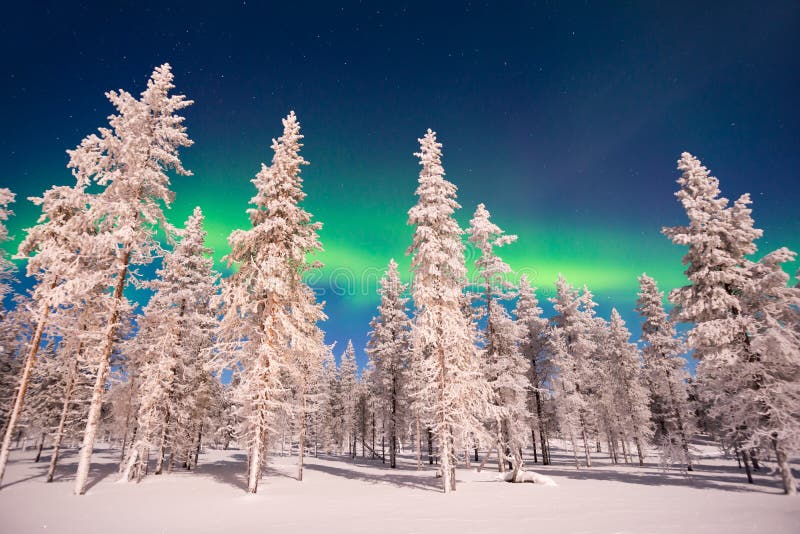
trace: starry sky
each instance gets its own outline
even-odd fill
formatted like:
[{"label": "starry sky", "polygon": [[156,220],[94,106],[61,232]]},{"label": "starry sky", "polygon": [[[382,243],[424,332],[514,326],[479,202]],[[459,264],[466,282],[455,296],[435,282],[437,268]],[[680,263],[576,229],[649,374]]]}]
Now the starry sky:
[{"label": "starry sky", "polygon": [[253,191],[250,179],[271,156],[270,141],[281,133],[280,118],[295,109],[305,135],[307,209],[323,224],[324,269],[311,280],[326,303],[328,341],[337,341],[337,356],[349,337],[362,349],[377,300],[376,282],[391,257],[397,259],[408,280],[406,250],[412,235],[405,213],[415,201],[417,140],[429,126],[440,134],[447,177],[459,187],[460,221],[465,227],[477,203],[484,202],[496,223],[520,239],[501,254],[515,270],[528,273],[545,299],[559,271],[576,285],[588,284],[596,295],[601,315],[617,306],[638,338],[638,322],[633,312],[637,275],[646,270],[667,290],[683,283],[680,249],[659,234],[661,227],[686,220],[675,198],[676,160],[684,149],[696,154],[720,179],[726,197],[752,192],[755,219],[766,235],[759,243],[761,253],[784,245],[800,251],[800,107],[797,103],[800,39],[800,5],[796,2],[431,2],[178,3],[120,2],[39,2],[6,4],[1,22],[3,119],[0,123],[0,183],[18,193],[11,251],[38,214],[26,199],[53,184],[71,184],[65,152],[103,123],[112,110],[102,93],[119,87],[139,94],[154,66],[167,61],[173,65],[177,90],[197,102],[184,113],[194,146],[183,151],[183,162],[195,175],[174,179],[176,199],[168,217],[179,225],[197,204],[206,212],[210,243],[218,260],[228,251],[226,237],[232,229],[249,225],[245,211]]}]

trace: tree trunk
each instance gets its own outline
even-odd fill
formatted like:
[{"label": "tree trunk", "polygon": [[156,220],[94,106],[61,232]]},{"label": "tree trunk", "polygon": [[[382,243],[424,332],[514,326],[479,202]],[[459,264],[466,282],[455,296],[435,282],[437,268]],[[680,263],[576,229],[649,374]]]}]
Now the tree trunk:
[{"label": "tree trunk", "polygon": [[251,446],[250,453],[250,460],[248,468],[248,483],[247,492],[255,494],[257,492],[260,476],[262,464],[262,460],[263,440],[264,430],[258,427],[257,438]]},{"label": "tree trunk", "polygon": [[40,312],[40,317],[35,330],[20,378],[13,407],[8,419],[4,437],[0,451],[0,488],[2,483],[10,452],[12,438],[22,411],[24,399],[29,383],[32,371],[39,348],[42,336],[50,310],[49,306],[45,304]]},{"label": "tree trunk", "polygon": [[788,495],[795,495],[797,492],[797,484],[792,474],[791,469],[786,452],[783,449],[780,445],[777,438],[773,437],[772,442],[776,458],[776,462],[780,470],[784,493]]},{"label": "tree trunk", "polygon": [[422,468],[422,443],[421,428],[420,419],[418,414],[416,414],[415,421],[415,438],[417,466],[417,470]]},{"label": "tree trunk", "polygon": [[375,459],[376,455],[375,453],[376,435],[375,412],[373,408],[372,415],[372,459]]},{"label": "tree trunk", "polygon": [[82,446],[80,451],[74,492],[77,496],[85,494],[97,428],[99,422],[105,389],[106,378],[110,364],[110,357],[113,349],[119,318],[119,309],[127,276],[131,253],[129,248],[124,254],[113,296],[113,308],[109,319],[105,341],[98,368],[87,419]]},{"label": "tree trunk", "polygon": [[512,474],[511,481],[516,483],[523,464],[521,453],[518,451],[512,451],[512,457],[513,459],[511,472]]},{"label": "tree trunk", "polygon": [[536,438],[535,433],[533,427],[531,427],[532,448],[533,448],[534,463],[538,463],[538,459],[536,442]]},{"label": "tree trunk", "polygon": [[396,468],[397,440],[397,371],[393,369],[392,382],[391,402],[390,425],[390,468]]},{"label": "tree trunk", "polygon": [[[443,483],[443,489],[445,494],[455,490],[455,479],[454,474],[451,469],[451,455],[450,451],[452,446],[450,428],[447,419],[445,399],[445,395],[447,388],[447,373],[444,349],[441,342],[442,337],[441,324],[437,328],[437,338],[439,346],[437,352],[437,359],[439,375],[439,389],[438,393],[439,415],[439,433],[441,464]],[[428,429],[429,443],[429,458],[432,463],[432,433],[430,428]]]},{"label": "tree trunk", "polygon": [[506,448],[505,441],[503,438],[503,427],[502,422],[500,418],[496,418],[495,422],[497,430],[496,441],[497,439],[498,461],[498,469],[500,473],[504,473],[506,470],[505,462],[506,454]]},{"label": "tree trunk", "polygon": [[[122,441],[119,467],[119,471],[122,472],[124,468],[128,434],[130,425],[130,420],[133,410],[134,383],[135,377],[135,373],[131,373],[130,393],[127,412],[126,413],[125,427]],[[134,439],[132,439],[132,444],[135,439],[135,429],[134,431]]]},{"label": "tree trunk", "polygon": [[578,458],[577,447],[578,449],[577,442],[574,432],[571,434],[571,438],[572,448],[576,469],[580,469],[580,463]]},{"label": "tree trunk", "polygon": [[624,461],[626,464],[630,463],[628,450],[626,440],[627,442],[627,437],[623,435],[620,440],[623,453],[623,457]]},{"label": "tree trunk", "polygon": [[582,436],[584,447],[585,459],[587,468],[592,466],[591,459],[591,455],[589,446],[588,441],[588,437],[586,429],[585,422],[583,421],[583,417],[581,417],[582,431]]},{"label": "tree trunk", "polygon": [[170,420],[170,412],[168,406],[165,412],[165,417],[161,435],[159,453],[154,474],[158,475],[162,474],[164,461],[166,453],[168,431]]},{"label": "tree trunk", "polygon": [[753,468],[754,471],[758,471],[760,468],[760,466],[757,455],[757,450],[755,449],[750,449],[749,453],[751,461]]},{"label": "tree trunk", "polygon": [[45,432],[42,432],[40,438],[36,456],[34,462],[37,463],[40,461],[46,434]]},{"label": "tree trunk", "polygon": [[303,475],[304,457],[306,441],[306,405],[305,382],[303,382],[301,399],[301,411],[299,435],[298,465],[297,476],[298,481],[303,481]]},{"label": "tree trunk", "polygon": [[433,441],[432,430],[429,428],[427,428],[427,437],[428,453],[428,457],[429,465],[434,465],[433,450]]},{"label": "tree trunk", "polygon": [[127,481],[131,479],[135,475],[133,472],[135,468],[138,463],[138,448],[131,446],[131,453],[127,456],[125,468],[123,470],[119,481]]},{"label": "tree trunk", "polygon": [[644,466],[644,458],[642,446],[639,437],[635,437],[634,440],[637,450],[639,460],[639,464],[640,466]]},{"label": "tree trunk", "polygon": [[141,482],[142,478],[147,474],[150,454],[150,448],[140,443],[134,450],[134,452],[131,458],[136,459],[135,474],[135,478],[137,483]]},{"label": "tree trunk", "polygon": [[748,479],[748,483],[752,484],[754,483],[750,466],[749,460],[749,456],[746,450],[741,449],[742,460],[745,467],[746,473]]},{"label": "tree trunk", "polygon": [[203,424],[201,423],[198,433],[196,450],[195,448],[194,462],[195,468],[198,464],[199,460],[199,455],[201,450],[202,440]]},{"label": "tree trunk", "polygon": [[[69,407],[76,379],[77,371],[77,357],[70,367],[70,372],[64,396],[59,424],[54,440],[46,482],[53,482],[55,469],[57,464],[61,445],[63,438],[69,411]],[[125,449],[123,444],[123,455]]]},{"label": "tree trunk", "polygon": [[170,447],[170,452],[167,467],[167,471],[170,475],[174,468],[175,462],[178,455],[177,446],[177,432],[173,432],[172,439]]},{"label": "tree trunk", "polygon": [[[677,422],[679,436],[684,453],[687,465],[687,471],[693,471],[691,456],[689,450],[688,441],[685,430],[685,425],[683,421],[683,418],[678,408],[677,397],[671,381],[669,381],[669,391],[673,408],[673,412]],[[667,370],[668,378],[669,379],[669,373]]]},{"label": "tree trunk", "polygon": [[613,464],[617,464],[618,463],[615,449],[612,445],[612,442],[610,436],[607,437],[608,454]]}]

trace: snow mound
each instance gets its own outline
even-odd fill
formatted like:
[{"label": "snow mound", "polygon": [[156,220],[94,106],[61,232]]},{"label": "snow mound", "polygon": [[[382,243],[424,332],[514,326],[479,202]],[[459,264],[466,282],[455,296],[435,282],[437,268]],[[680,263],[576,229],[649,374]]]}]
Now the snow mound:
[{"label": "snow mound", "polygon": [[509,472],[498,475],[499,479],[508,482],[525,483],[525,482],[538,484],[546,486],[557,486],[558,484],[550,477],[531,471],[526,471],[520,470],[517,475],[516,479],[512,481],[513,472]]}]

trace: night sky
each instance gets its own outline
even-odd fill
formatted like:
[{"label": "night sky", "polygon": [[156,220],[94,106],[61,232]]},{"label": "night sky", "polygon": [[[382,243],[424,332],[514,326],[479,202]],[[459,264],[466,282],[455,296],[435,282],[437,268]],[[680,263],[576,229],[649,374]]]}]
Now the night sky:
[{"label": "night sky", "polygon": [[179,225],[197,204],[206,212],[210,243],[218,260],[228,251],[226,237],[233,228],[249,226],[245,211],[259,164],[271,161],[270,141],[281,133],[280,118],[295,109],[305,136],[307,209],[323,224],[324,271],[313,281],[326,301],[328,341],[338,341],[337,356],[349,337],[362,348],[377,299],[374,283],[393,256],[407,274],[411,228],[405,225],[418,174],[417,141],[429,126],[440,134],[447,177],[459,187],[460,221],[465,227],[477,203],[484,202],[499,225],[520,238],[501,254],[514,269],[527,271],[546,298],[559,271],[575,285],[590,284],[605,316],[616,305],[638,337],[634,306],[637,275],[646,270],[666,289],[682,284],[681,250],[660,234],[661,227],[686,220],[675,198],[676,161],[683,150],[694,153],[720,178],[724,195],[753,194],[755,219],[764,232],[759,254],[784,245],[800,251],[800,105],[797,100],[800,77],[800,4],[793,2],[624,2],[610,8],[607,2],[475,3],[283,3],[278,8],[255,2],[225,3],[206,8],[193,1],[167,8],[168,2],[37,3],[5,5],[2,21],[3,64],[0,183],[19,194],[10,229],[18,242],[38,213],[26,199],[54,184],[72,184],[65,152],[102,124],[113,109],[102,93],[121,87],[138,95],[155,65],[172,63],[177,90],[197,102],[184,113],[193,145],[181,157],[194,176],[174,179],[177,198],[169,217]]}]

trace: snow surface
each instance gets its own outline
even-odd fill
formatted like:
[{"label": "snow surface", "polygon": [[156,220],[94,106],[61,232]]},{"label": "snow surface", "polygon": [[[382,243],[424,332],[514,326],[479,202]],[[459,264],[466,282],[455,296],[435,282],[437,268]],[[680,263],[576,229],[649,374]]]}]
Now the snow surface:
[{"label": "snow surface", "polygon": [[609,465],[604,454],[595,454],[595,468],[575,470],[562,450],[553,450],[554,467],[537,465],[527,460],[525,468],[553,478],[559,486],[507,483],[499,480],[496,465],[489,462],[482,472],[458,468],[458,491],[449,495],[441,494],[441,479],[435,478],[432,467],[417,472],[409,455],[399,457],[399,469],[391,471],[376,460],[308,457],[303,482],[294,481],[296,456],[273,456],[256,496],[245,494],[246,459],[242,450],[206,450],[195,473],[179,469],[169,475],[149,476],[141,483],[117,483],[118,450],[98,449],[90,475],[88,493],[81,497],[72,495],[77,451],[67,448],[53,484],[44,483],[48,460],[47,449],[40,463],[34,463],[35,450],[13,451],[0,497],[0,533],[179,533],[322,532],[327,533],[457,532],[672,533],[797,533],[800,525],[800,498],[782,496],[778,479],[766,473],[775,467],[770,463],[756,475],[756,484],[750,487],[732,459],[722,459],[712,445],[702,447],[697,472],[686,477],[677,471],[663,472],[652,462],[647,467]]}]

